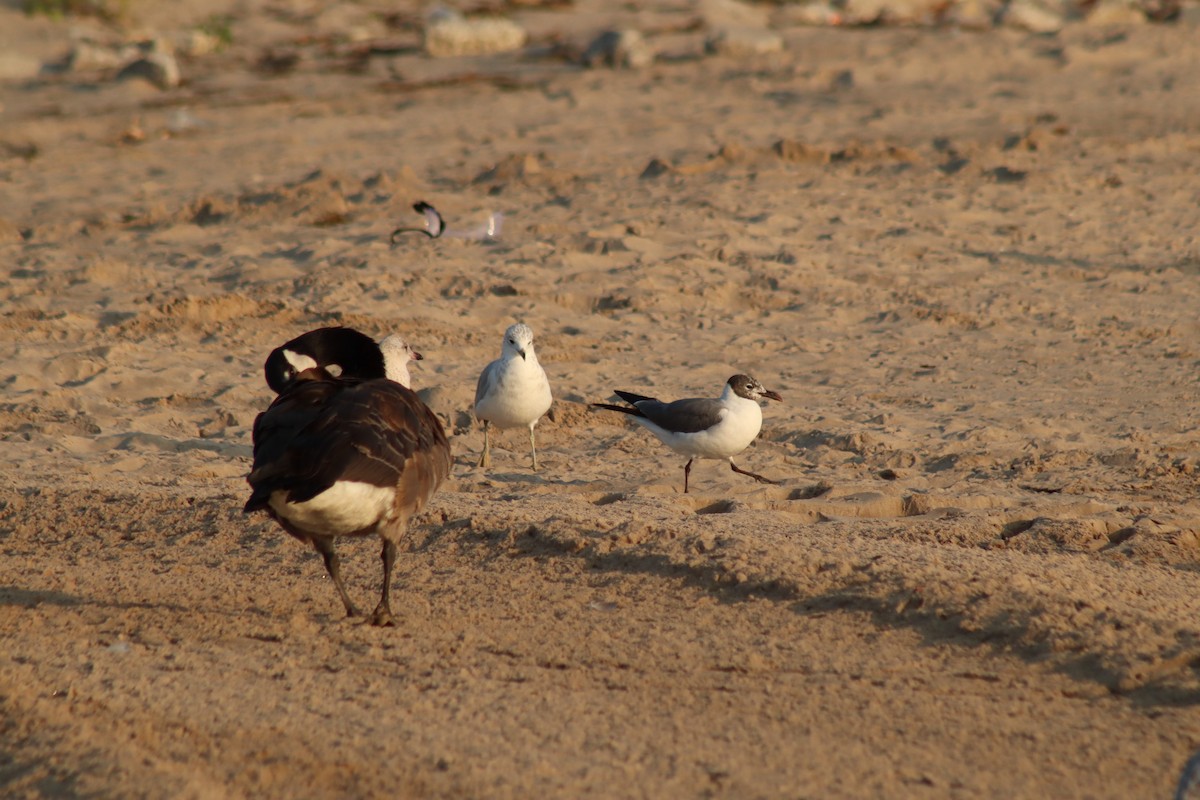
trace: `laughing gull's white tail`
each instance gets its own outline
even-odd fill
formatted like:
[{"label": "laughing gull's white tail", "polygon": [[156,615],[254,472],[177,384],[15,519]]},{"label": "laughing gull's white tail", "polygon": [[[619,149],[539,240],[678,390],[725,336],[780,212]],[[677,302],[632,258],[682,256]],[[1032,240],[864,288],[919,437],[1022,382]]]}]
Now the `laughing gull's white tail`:
[{"label": "laughing gull's white tail", "polygon": [[750,445],[761,429],[762,415],[759,400],[763,398],[782,401],[780,394],[766,389],[755,379],[742,373],[729,378],[720,397],[715,399],[695,398],[667,402],[625,391],[615,392],[628,406],[593,402],[592,407],[627,414],[674,451],[689,458],[685,466],[684,493],[688,492],[691,465],[696,458],[704,458],[728,460],[734,472],[749,476],[762,483],[778,483],[759,475],[739,468],[732,459]]}]

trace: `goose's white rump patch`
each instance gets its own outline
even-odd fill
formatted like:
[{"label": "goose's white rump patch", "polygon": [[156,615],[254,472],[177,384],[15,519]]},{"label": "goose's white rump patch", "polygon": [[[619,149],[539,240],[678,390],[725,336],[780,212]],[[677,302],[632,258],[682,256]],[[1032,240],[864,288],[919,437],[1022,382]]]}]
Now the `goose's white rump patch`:
[{"label": "goose's white rump patch", "polygon": [[298,503],[287,502],[287,491],[273,491],[269,501],[271,508],[297,528],[327,536],[341,536],[372,529],[389,521],[392,517],[395,494],[394,487],[381,487],[358,481],[338,481],[328,489],[309,500]]}]

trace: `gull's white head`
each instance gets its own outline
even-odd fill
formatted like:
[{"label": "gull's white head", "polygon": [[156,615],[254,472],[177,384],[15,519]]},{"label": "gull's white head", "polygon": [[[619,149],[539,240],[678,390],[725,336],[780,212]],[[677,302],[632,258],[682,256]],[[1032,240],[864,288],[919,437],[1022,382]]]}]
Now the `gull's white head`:
[{"label": "gull's white head", "polygon": [[518,323],[509,327],[505,332],[502,347],[502,357],[509,359],[519,357],[523,360],[536,360],[536,355],[533,343],[533,332],[530,327],[522,323]]},{"label": "gull's white head", "polygon": [[384,359],[385,377],[409,388],[411,384],[411,379],[408,367],[409,362],[422,360],[423,356],[418,352],[403,338],[397,334],[391,334],[378,343]]}]

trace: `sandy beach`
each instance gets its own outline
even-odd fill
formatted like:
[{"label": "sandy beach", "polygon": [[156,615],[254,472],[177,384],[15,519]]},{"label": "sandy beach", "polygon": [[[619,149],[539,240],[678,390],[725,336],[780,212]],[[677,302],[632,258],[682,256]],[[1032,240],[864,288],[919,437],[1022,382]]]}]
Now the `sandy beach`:
[{"label": "sandy beach", "polygon": [[[11,797],[1167,798],[1200,737],[1200,432],[1196,418],[1200,336],[1200,16],[1190,6],[1177,22],[1107,25],[1074,18],[1053,34],[936,25],[804,26],[782,5],[746,6],[776,47],[725,51],[712,38],[734,3],[494,4],[528,36],[515,52],[439,57],[425,52],[418,4],[132,0],[123,19],[31,16],[0,3],[0,794]],[[306,330],[346,324],[378,338],[398,331],[423,353],[412,380],[451,436],[453,473],[401,548],[392,600],[399,626],[385,630],[347,619],[319,558],[262,515],[244,516],[253,420],[272,400],[261,370],[269,350]],[[716,461],[697,461],[683,494],[683,459],[621,416],[588,409],[618,389],[662,397],[715,397],[731,374],[748,373],[782,396],[737,464],[780,482],[761,485]],[[494,435],[491,468],[478,468],[483,432],[471,414],[476,379],[516,320],[531,325],[556,403],[538,427],[538,473],[520,429]],[[654,58],[634,68],[580,65],[588,44],[604,30],[640,30]],[[341,543],[349,592],[365,606],[380,588],[377,540]],[[171,86],[126,73],[133,41],[167,40],[181,79]],[[421,226],[414,202],[432,202],[449,225],[445,237],[388,236],[396,226]]]}]

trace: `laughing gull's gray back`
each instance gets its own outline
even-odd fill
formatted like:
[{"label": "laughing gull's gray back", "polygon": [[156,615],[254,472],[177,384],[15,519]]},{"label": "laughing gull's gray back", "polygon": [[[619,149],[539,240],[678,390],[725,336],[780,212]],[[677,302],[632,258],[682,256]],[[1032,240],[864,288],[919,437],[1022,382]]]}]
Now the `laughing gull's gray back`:
[{"label": "laughing gull's gray back", "polygon": [[654,398],[617,390],[615,394],[637,409],[648,420],[663,429],[676,433],[694,433],[710,429],[720,422],[727,406],[719,399],[701,398],[683,399],[665,403]]},{"label": "laughing gull's gray back", "polygon": [[732,459],[750,445],[761,429],[762,417],[759,399],[764,398],[781,401],[780,394],[766,389],[755,379],[742,373],[729,378],[720,397],[716,399],[695,398],[664,402],[654,398],[623,391],[614,392],[629,406],[593,403],[591,407],[620,412],[630,416],[674,451],[689,458],[685,466],[685,494],[689,489],[689,479],[692,463],[697,457],[728,460],[733,471],[764,483],[777,483],[762,476],[739,468]]},{"label": "laughing gull's gray back", "polygon": [[537,472],[538,466],[534,428],[540,419],[552,406],[552,393],[546,374],[538,361],[533,342],[533,331],[525,324],[519,323],[511,326],[506,330],[502,344],[501,357],[486,366],[479,377],[474,407],[476,416],[484,425],[484,446],[478,466],[488,467],[490,463],[490,425],[501,428],[528,427],[531,449],[533,470]]}]

